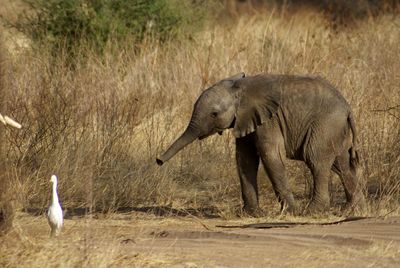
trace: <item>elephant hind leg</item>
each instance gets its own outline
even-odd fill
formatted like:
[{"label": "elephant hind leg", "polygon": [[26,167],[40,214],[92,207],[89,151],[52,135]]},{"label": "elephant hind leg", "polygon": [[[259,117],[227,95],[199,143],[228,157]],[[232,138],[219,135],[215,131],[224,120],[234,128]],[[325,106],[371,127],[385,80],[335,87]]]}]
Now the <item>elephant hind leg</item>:
[{"label": "elephant hind leg", "polygon": [[337,174],[338,174],[340,178],[343,185],[346,196],[347,203],[349,207],[353,207],[357,206],[359,208],[364,208],[365,204],[365,199],[361,189],[361,185],[359,183],[357,176],[357,172],[355,166],[351,164],[350,152],[344,151],[341,155],[337,156],[332,166],[332,170]]},{"label": "elephant hind leg", "polygon": [[345,117],[335,113],[327,115],[323,118],[313,123],[308,131],[304,141],[303,150],[303,154],[304,160],[313,175],[314,185],[311,201],[307,209],[310,213],[328,211],[330,207],[330,199],[329,184],[330,172],[337,155],[343,150],[343,126],[347,124],[346,117]]},{"label": "elephant hind leg", "polygon": [[258,195],[257,176],[259,164],[259,157],[254,142],[254,135],[249,135],[242,138],[236,139],[236,157],[238,174],[240,179],[242,194],[244,205],[244,210],[251,215],[255,215],[259,209],[258,204]]},{"label": "elephant hind leg", "polygon": [[357,180],[356,175],[356,171],[355,169],[351,167],[350,162],[349,156],[347,152],[345,152],[345,153],[337,157],[336,158],[333,165],[332,166],[332,171],[334,171],[340,177],[345,193],[347,202],[351,202],[353,200],[356,187]]},{"label": "elephant hind leg", "polygon": [[329,184],[329,179],[330,167],[332,162],[321,162],[314,164],[308,164],[314,179],[314,186],[312,196],[310,203],[307,208],[306,211],[310,213],[316,213],[321,212],[328,211],[330,207]]}]

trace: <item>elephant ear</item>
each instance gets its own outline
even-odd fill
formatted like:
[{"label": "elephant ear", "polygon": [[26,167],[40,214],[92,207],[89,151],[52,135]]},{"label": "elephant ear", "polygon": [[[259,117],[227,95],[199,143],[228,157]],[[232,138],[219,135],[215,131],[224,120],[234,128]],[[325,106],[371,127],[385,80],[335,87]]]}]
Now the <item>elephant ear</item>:
[{"label": "elephant ear", "polygon": [[239,72],[241,73],[238,73],[230,77],[223,79],[223,81],[236,81],[240,79],[245,77],[245,73],[243,72]]},{"label": "elephant ear", "polygon": [[224,79],[219,82],[220,85],[222,85],[227,88],[233,88],[233,87],[237,81],[245,77],[245,73],[241,72],[241,73],[236,74],[230,77]]},{"label": "elephant ear", "polygon": [[257,126],[261,125],[268,120],[275,114],[277,113],[281,100],[281,94],[280,83],[273,79],[271,79],[265,76],[258,76],[254,77],[248,77],[237,81],[233,86],[237,91],[239,100],[234,127],[234,134],[236,138],[243,137],[255,131]]}]

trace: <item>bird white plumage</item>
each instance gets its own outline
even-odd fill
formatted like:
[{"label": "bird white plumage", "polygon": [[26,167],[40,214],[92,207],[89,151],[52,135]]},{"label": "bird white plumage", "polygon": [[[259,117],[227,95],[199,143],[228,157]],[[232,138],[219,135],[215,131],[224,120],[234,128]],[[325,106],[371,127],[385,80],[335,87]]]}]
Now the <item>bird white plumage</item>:
[{"label": "bird white plumage", "polygon": [[20,124],[14,120],[7,116],[2,116],[0,113],[0,122],[1,122],[5,125],[9,125],[18,129],[20,129],[22,127],[21,124]]},{"label": "bird white plumage", "polygon": [[52,199],[51,204],[49,208],[47,216],[48,216],[48,221],[51,228],[51,232],[50,236],[53,237],[58,235],[63,225],[63,212],[61,206],[59,202],[57,191],[57,178],[56,174],[51,176],[52,188]]}]

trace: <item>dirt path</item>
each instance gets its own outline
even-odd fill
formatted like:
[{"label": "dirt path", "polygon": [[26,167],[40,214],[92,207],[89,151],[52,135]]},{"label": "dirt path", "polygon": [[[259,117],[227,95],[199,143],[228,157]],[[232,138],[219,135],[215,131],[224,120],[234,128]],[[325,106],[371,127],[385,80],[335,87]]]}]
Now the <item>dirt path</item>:
[{"label": "dirt path", "polygon": [[109,216],[105,218],[74,218],[65,220],[65,227],[60,237],[54,241],[48,238],[49,227],[44,216],[21,215],[17,217],[14,231],[7,235],[0,244],[0,266],[23,267],[43,267],[44,262],[49,267],[55,266],[74,267],[284,267],[400,267],[400,217],[393,217],[385,219],[366,219],[333,225],[305,225],[286,228],[259,229],[253,228],[220,228],[216,225],[242,225],[252,223],[263,223],[263,219],[241,219],[226,221],[219,219],[203,219],[188,217],[160,217],[131,214]]},{"label": "dirt path", "polygon": [[337,267],[340,263],[340,267],[400,267],[400,218],[392,218],[385,220],[369,219],[335,225],[321,226],[311,225],[288,228],[260,229],[217,229],[212,231],[202,230],[191,230],[171,228],[165,228],[160,231],[150,233],[147,239],[142,240],[133,247],[139,250],[149,250],[174,256],[184,257],[194,263],[206,266],[239,267],[270,267],[274,266],[307,267]]}]

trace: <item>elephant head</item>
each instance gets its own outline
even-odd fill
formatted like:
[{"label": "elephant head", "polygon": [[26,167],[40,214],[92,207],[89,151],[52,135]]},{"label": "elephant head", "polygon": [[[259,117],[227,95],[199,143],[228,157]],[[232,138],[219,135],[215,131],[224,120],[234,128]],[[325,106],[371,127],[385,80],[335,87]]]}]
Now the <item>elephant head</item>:
[{"label": "elephant head", "polygon": [[161,165],[172,157],[187,145],[197,139],[203,139],[216,133],[222,134],[223,129],[234,128],[234,134],[236,138],[242,137],[250,133],[255,131],[256,127],[264,122],[276,112],[279,105],[280,94],[277,94],[277,90],[272,88],[265,90],[265,85],[264,76],[246,77],[244,73],[240,73],[231,77],[225,79],[217,83],[204,91],[195,103],[191,119],[189,125],[183,133],[169,148],[164,154],[157,158],[157,164]]}]

